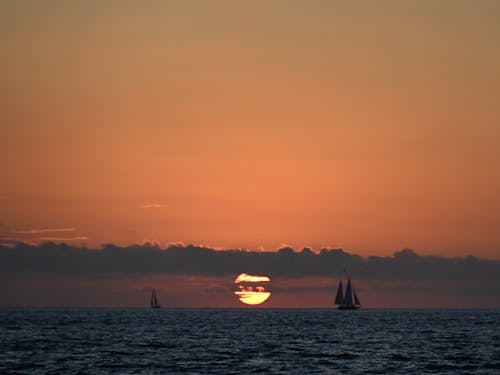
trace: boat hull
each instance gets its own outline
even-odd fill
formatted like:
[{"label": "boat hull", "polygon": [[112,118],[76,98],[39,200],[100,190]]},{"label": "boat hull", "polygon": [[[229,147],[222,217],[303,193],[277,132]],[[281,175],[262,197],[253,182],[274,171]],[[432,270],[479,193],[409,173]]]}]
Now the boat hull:
[{"label": "boat hull", "polygon": [[342,305],[338,306],[338,309],[341,310],[355,310],[359,309],[360,306],[350,305]]}]

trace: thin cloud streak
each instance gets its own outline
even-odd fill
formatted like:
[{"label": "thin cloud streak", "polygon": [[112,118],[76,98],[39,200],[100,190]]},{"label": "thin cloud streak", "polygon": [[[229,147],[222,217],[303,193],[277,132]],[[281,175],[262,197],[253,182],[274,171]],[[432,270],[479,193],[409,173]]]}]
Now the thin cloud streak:
[{"label": "thin cloud streak", "polygon": [[[84,235],[73,233],[78,229],[74,227],[62,227],[60,228],[43,228],[21,229],[15,229],[9,230],[0,234],[0,245],[8,246],[12,246],[20,244],[28,244],[33,246],[37,246],[45,242],[55,242],[62,243],[78,241],[86,241],[90,238]],[[75,235],[68,235],[71,233]]]},{"label": "thin cloud streak", "polygon": [[161,208],[166,206],[161,204],[155,203],[147,203],[149,204],[145,204],[141,206],[141,207],[145,209],[148,209]]},{"label": "thin cloud streak", "polygon": [[37,238],[39,241],[48,242],[50,241],[55,242],[76,241],[85,241],[89,239],[87,236],[76,236],[74,237],[41,237]]},{"label": "thin cloud streak", "polygon": [[18,234],[29,234],[33,235],[34,234],[55,233],[68,232],[72,232],[76,231],[76,227],[66,227],[62,228],[37,228],[25,230],[12,230],[11,233]]},{"label": "thin cloud streak", "polygon": [[32,241],[29,239],[23,239],[21,240],[17,237],[4,237],[0,236],[0,247],[3,246],[11,246],[18,245],[22,243],[29,244],[27,245],[37,246],[40,242]]}]

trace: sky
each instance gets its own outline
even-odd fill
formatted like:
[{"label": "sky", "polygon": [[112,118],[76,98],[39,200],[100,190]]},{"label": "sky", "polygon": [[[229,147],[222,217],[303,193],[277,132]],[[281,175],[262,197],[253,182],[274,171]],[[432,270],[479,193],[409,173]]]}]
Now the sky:
[{"label": "sky", "polygon": [[500,111],[500,1],[293,1],[68,1],[0,0],[0,244],[11,245],[21,241],[36,245],[49,241],[99,249],[103,243],[124,246],[153,242],[165,247],[178,242],[220,249],[247,249],[255,251],[275,251],[285,244],[296,249],[342,248],[361,256],[389,256],[407,247],[424,256],[500,259]]}]

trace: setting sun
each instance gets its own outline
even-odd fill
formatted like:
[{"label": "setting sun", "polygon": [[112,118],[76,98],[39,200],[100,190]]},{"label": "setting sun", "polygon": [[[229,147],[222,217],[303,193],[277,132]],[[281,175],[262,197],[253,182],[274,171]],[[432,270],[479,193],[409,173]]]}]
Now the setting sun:
[{"label": "setting sun", "polygon": [[239,299],[242,303],[250,305],[256,305],[260,304],[264,302],[270,297],[271,293],[266,290],[266,286],[270,281],[269,277],[265,276],[258,276],[241,273],[235,280],[235,284],[237,284],[237,289],[233,292]]}]

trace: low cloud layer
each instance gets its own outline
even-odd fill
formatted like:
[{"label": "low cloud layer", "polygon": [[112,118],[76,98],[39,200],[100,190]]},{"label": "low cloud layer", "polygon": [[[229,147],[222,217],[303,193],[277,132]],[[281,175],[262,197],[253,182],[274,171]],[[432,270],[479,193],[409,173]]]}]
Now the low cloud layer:
[{"label": "low cloud layer", "polygon": [[89,249],[66,244],[47,243],[40,245],[18,244],[14,246],[0,246],[0,306],[146,306],[149,300],[151,288],[155,286],[164,307],[242,307],[233,293],[235,277],[241,273],[270,276],[272,296],[265,307],[334,307],[333,300],[338,278],[350,275],[364,307],[500,307],[500,260],[486,260],[473,257],[453,258],[422,256],[407,248],[388,257],[366,257],[350,254],[340,249],[324,249],[316,253],[306,248],[296,252],[287,246],[275,252],[212,249],[207,247],[171,244],[166,250],[151,244],[123,247],[108,244],[101,249]]},{"label": "low cloud layer", "polygon": [[324,277],[340,277],[347,274],[356,279],[397,281],[401,280],[428,281],[458,280],[463,281],[481,281],[500,285],[500,260],[479,259],[471,256],[462,258],[449,258],[433,256],[421,256],[409,249],[402,250],[389,257],[363,257],[349,253],[340,249],[324,249],[316,253],[307,248],[297,252],[287,247],[274,252],[265,252],[234,250],[216,250],[204,247],[174,245],[164,249],[149,245],[122,247],[107,244],[101,249],[95,250],[62,244],[46,243],[38,246],[19,244],[14,247],[0,247],[0,272],[4,275],[39,274],[62,275],[150,275],[154,274],[177,275],[229,276],[243,272],[268,275],[272,277],[295,278],[315,276]]}]

